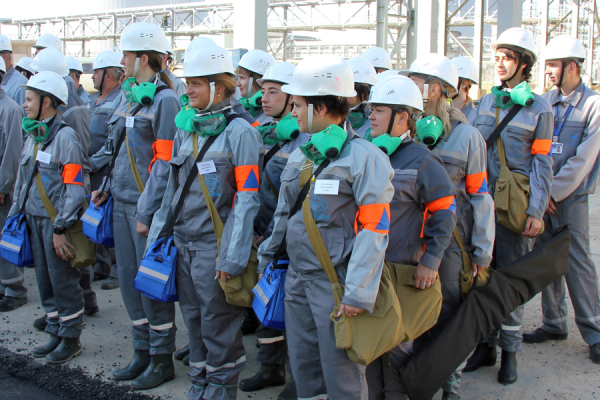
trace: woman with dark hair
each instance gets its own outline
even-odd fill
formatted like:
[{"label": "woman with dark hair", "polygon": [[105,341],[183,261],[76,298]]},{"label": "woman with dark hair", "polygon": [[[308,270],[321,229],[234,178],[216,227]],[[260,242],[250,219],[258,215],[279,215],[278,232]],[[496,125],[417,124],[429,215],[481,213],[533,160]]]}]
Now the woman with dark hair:
[{"label": "woman with dark hair", "polygon": [[352,68],[354,75],[354,87],[357,95],[348,99],[350,110],[348,120],[354,130],[361,138],[370,138],[371,124],[369,117],[371,109],[367,103],[372,87],[377,80],[375,69],[368,61],[363,58],[349,58],[348,62]]},{"label": "woman with dark hair", "polygon": [[[115,200],[113,215],[116,255],[122,296],[133,326],[132,330],[134,355],[129,365],[114,372],[113,377],[117,380],[133,380],[132,385],[135,389],[149,389],[175,377],[172,356],[175,349],[174,303],[165,303],[154,300],[137,291],[133,284],[145,251],[149,228],[154,214],[159,208],[166,186],[176,127],[173,122],[180,108],[179,101],[170,86],[170,80],[162,68],[162,55],[165,51],[165,35],[159,26],[148,23],[135,23],[126,27],[121,36],[120,47],[124,54],[122,62],[127,79],[123,84],[123,97],[109,123],[114,150],[121,143],[110,180],[110,191]],[[93,191],[92,199],[97,206],[109,197],[108,192]]]},{"label": "woman with dark hair", "polygon": [[[389,204],[393,195],[391,180],[393,171],[386,156],[368,141],[360,140],[347,125],[349,109],[347,98],[356,96],[352,67],[340,57],[322,55],[303,59],[295,69],[292,84],[283,86],[281,90],[293,96],[294,107],[291,116],[297,118],[300,131],[309,133],[311,140],[292,153],[282,174],[279,201],[275,214],[273,235],[261,245],[259,252],[259,272],[263,272],[274,257],[283,240],[287,241],[287,252],[290,262],[285,285],[285,322],[292,373],[298,382],[297,388],[298,398],[365,400],[367,396],[365,367],[350,360],[345,350],[337,348],[333,322],[330,315],[335,306],[331,283],[321,264],[309,237],[305,218],[313,218],[340,281],[346,288],[340,307],[338,317],[345,313],[349,319],[363,312],[372,313],[379,289],[389,229]],[[310,212],[289,213],[301,194],[301,180],[305,180],[310,186],[305,204]]]},{"label": "woman with dark hair", "polygon": [[241,59],[236,69],[237,79],[237,86],[242,97],[239,101],[242,105],[255,120],[254,127],[266,124],[270,122],[272,118],[266,115],[263,110],[261,101],[262,95],[261,85],[258,81],[262,78],[268,68],[277,62],[274,57],[262,50],[255,49],[247,52]]}]

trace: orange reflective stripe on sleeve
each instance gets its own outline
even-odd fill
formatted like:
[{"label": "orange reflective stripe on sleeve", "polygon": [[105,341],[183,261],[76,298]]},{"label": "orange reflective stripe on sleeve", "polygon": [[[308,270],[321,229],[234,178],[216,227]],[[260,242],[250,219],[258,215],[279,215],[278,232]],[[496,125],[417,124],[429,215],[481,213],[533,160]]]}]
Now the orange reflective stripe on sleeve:
[{"label": "orange reflective stripe on sleeve", "polygon": [[246,165],[244,166],[235,167],[235,175],[237,186],[237,191],[258,191],[259,187],[259,170],[257,165]]},{"label": "orange reflective stripe on sleeve", "polygon": [[432,214],[440,210],[449,210],[456,214],[456,207],[455,196],[448,196],[426,203],[427,210]]},{"label": "orange reflective stripe on sleeve", "polygon": [[252,125],[252,127],[256,128],[257,127],[260,125],[261,125],[259,121],[255,121]]},{"label": "orange reflective stripe on sleeve", "polygon": [[64,184],[74,184],[83,186],[82,166],[77,164],[64,164],[62,175]]},{"label": "orange reflective stripe on sleeve", "polygon": [[358,224],[360,224],[360,228],[383,234],[388,234],[390,225],[390,204],[371,204],[360,206],[355,221],[355,233],[358,233],[359,229]]},{"label": "orange reflective stripe on sleeve", "polygon": [[552,140],[548,139],[535,139],[532,146],[531,154],[535,155],[538,154],[546,155],[551,156],[551,152]]},{"label": "orange reflective stripe on sleeve", "polygon": [[149,171],[151,174],[152,164],[159,159],[163,160],[168,162],[172,156],[173,140],[161,140],[159,139],[154,142],[152,146],[154,155],[154,157],[151,162],[149,167]]},{"label": "orange reflective stripe on sleeve", "polygon": [[471,194],[472,193],[487,194],[488,192],[487,172],[483,171],[485,172],[475,173],[477,174],[466,175],[466,189],[467,193]]}]

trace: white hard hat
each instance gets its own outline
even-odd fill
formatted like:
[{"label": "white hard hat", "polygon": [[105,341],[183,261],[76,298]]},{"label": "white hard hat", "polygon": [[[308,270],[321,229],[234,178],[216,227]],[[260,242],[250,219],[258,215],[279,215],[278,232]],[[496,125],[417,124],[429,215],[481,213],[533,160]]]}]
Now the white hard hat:
[{"label": "white hard hat", "polygon": [[278,62],[267,69],[262,78],[257,80],[258,85],[262,85],[266,81],[276,82],[283,84],[291,84],[293,79],[294,72],[296,68],[294,64],[287,62]]},{"label": "white hard hat", "polygon": [[171,40],[167,38],[165,40],[165,52],[170,55],[172,55],[173,54],[172,49]]},{"label": "white hard hat", "polygon": [[62,44],[60,40],[57,36],[50,34],[43,34],[37,39],[36,44],[31,47],[39,49],[49,48],[53,48],[62,51]]},{"label": "white hard hat", "polygon": [[577,38],[566,35],[560,35],[550,40],[550,41],[543,50],[543,55],[545,60],[573,59],[586,60],[586,51],[582,44]]},{"label": "white hard hat", "polygon": [[4,35],[0,35],[0,51],[11,51],[12,53],[12,45],[11,41],[8,37]]},{"label": "white hard hat", "polygon": [[61,76],[65,76],[69,74],[69,70],[66,57],[58,50],[54,48],[45,48],[38,52],[31,64],[32,69],[37,72],[50,71],[54,72]]},{"label": "white hard hat", "polygon": [[239,62],[238,66],[242,67],[250,71],[260,75],[264,75],[267,69],[272,65],[276,64],[276,59],[272,56],[266,52],[262,50],[255,49],[249,51],[243,55]]},{"label": "white hard hat", "polygon": [[459,56],[451,59],[452,64],[454,65],[458,73],[459,77],[470,81],[474,84],[478,85],[478,73],[477,68],[471,59],[463,56]]},{"label": "white hard hat", "polygon": [[0,59],[0,73],[5,74],[6,72],[6,65],[3,58],[1,56]]},{"label": "white hard hat", "polygon": [[440,80],[444,84],[446,90],[451,94],[457,91],[459,80],[458,73],[454,65],[447,57],[442,54],[436,53],[432,53],[416,59],[411,65],[409,70],[400,71],[400,75],[408,76],[415,75],[419,76],[432,77]]},{"label": "white hard hat", "polygon": [[402,75],[388,76],[385,80],[377,82],[372,89],[368,102],[371,104],[380,104],[394,106],[408,106],[423,113],[423,98],[421,92],[416,84],[410,79]]},{"label": "white hard hat", "polygon": [[352,69],[346,60],[340,57],[332,55],[315,55],[307,57],[299,62],[294,72],[293,83],[282,86],[282,91],[291,95],[304,96],[325,96],[329,95],[343,97],[353,97],[357,95],[354,89],[354,75]]},{"label": "white hard hat", "polygon": [[66,56],[67,64],[69,71],[74,70],[83,73],[83,69],[81,64],[78,60],[73,57],[68,56],[67,58]]},{"label": "white hard hat", "polygon": [[165,49],[166,37],[163,30],[157,25],[151,23],[139,22],[127,26],[123,31],[121,35],[119,50],[124,51],[138,52],[143,51],[154,51],[162,54],[166,53]]},{"label": "white hard hat", "polygon": [[187,54],[195,49],[199,47],[208,47],[217,46],[215,42],[211,39],[207,37],[197,37],[189,43],[184,55],[184,59]]},{"label": "white hard hat", "polygon": [[223,73],[234,75],[233,64],[231,56],[227,50],[219,46],[214,46],[210,47],[197,47],[187,53],[187,55],[184,60],[183,69],[183,78],[199,77]]},{"label": "white hard hat", "polygon": [[50,71],[43,71],[31,77],[27,83],[28,84],[21,85],[22,88],[27,89],[34,89],[54,96],[64,104],[67,104],[68,98],[68,88],[64,78],[55,73]]},{"label": "white hard hat", "polygon": [[503,32],[492,45],[492,48],[495,52],[497,48],[507,48],[515,50],[519,52],[524,52],[530,56],[534,62],[537,60],[535,43],[530,32],[522,28],[514,27],[515,28],[510,28]]},{"label": "white hard hat", "polygon": [[368,61],[369,61],[374,68],[392,69],[392,64],[391,59],[387,51],[380,47],[370,47],[360,56]]},{"label": "white hard hat", "polygon": [[389,69],[378,74],[377,75],[376,79],[377,78],[376,82],[378,82],[382,81],[387,78],[392,76],[396,76],[400,74],[400,71],[398,70]]},{"label": "white hard hat", "polygon": [[350,64],[354,74],[354,82],[372,85],[376,84],[377,78],[377,74],[374,68],[370,63],[370,62],[363,58],[351,58],[346,61]]},{"label": "white hard hat", "polygon": [[33,74],[35,74],[35,70],[33,69],[31,65],[34,61],[31,57],[23,57],[17,62],[16,66],[28,71],[29,72]]},{"label": "white hard hat", "polygon": [[112,67],[119,68],[123,68],[121,61],[123,57],[123,52],[115,52],[108,50],[102,52],[97,55],[92,64],[92,70],[94,70]]}]

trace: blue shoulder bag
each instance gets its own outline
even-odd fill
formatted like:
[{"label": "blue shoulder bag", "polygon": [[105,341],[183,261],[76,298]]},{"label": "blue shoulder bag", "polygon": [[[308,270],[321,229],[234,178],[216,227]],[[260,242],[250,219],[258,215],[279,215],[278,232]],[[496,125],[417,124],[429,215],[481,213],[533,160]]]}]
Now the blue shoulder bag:
[{"label": "blue shoulder bag", "polygon": [[174,224],[183,206],[185,199],[198,172],[197,163],[201,161],[207,151],[219,135],[215,135],[208,138],[201,149],[193,165],[182,189],[180,196],[173,212],[169,214],[164,226],[158,236],[158,240],[149,247],[142,261],[134,282],[134,287],[143,294],[151,298],[164,302],[173,302],[178,301],[175,279],[177,256],[177,250],[174,244],[173,229]]},{"label": "blue shoulder bag", "polygon": [[[285,233],[273,260],[267,267],[263,276],[253,290],[255,295],[252,306],[260,322],[266,327],[278,330],[285,330],[284,306],[285,292],[285,281],[288,267],[290,262],[285,253],[287,246],[286,235]],[[309,190],[312,178],[316,178],[321,172],[331,162],[325,159],[307,182],[302,188],[299,196],[289,214],[288,220],[300,210]]]},{"label": "blue shoulder bag", "polygon": [[[37,172],[38,162],[36,161],[39,143],[34,145],[34,166],[32,174],[26,185],[24,193],[24,197],[18,214],[10,218],[8,218],[3,228],[3,232],[0,241],[0,256],[18,267],[23,267],[31,265],[34,263],[28,228],[26,220],[25,207],[31,186]],[[46,149],[49,143],[46,143],[41,151]]]}]

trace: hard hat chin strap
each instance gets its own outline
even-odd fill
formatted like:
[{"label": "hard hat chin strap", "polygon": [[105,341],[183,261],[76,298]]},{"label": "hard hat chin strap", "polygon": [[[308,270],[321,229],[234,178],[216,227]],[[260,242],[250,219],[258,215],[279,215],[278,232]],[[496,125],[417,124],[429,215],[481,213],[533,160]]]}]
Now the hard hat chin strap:
[{"label": "hard hat chin strap", "polygon": [[280,113],[272,118],[277,119],[281,119],[283,115],[287,109],[289,100],[290,100],[291,95],[290,94],[286,94],[286,99],[283,107]]},{"label": "hard hat chin strap", "polygon": [[135,62],[133,76],[131,77],[135,78],[137,77],[138,69],[139,69],[140,57],[138,56],[136,56],[136,58]]},{"label": "hard hat chin strap", "polygon": [[559,89],[560,89],[562,85],[565,72],[565,60],[561,60],[561,75],[559,81],[556,85]]},{"label": "hard hat chin strap", "polygon": [[313,104],[310,104],[309,102],[308,107],[308,130],[309,135],[312,135],[313,131],[313,116],[314,108]]},{"label": "hard hat chin strap", "polygon": [[523,53],[518,53],[520,54],[519,59],[519,63],[518,61],[517,67],[515,71],[511,77],[509,79],[501,81],[502,82],[502,86],[506,87],[506,82],[511,81],[518,73],[522,65],[522,60],[525,54]]},{"label": "hard hat chin strap", "polygon": [[395,119],[397,112],[396,108],[391,108],[392,111],[388,127],[387,132],[390,136],[392,133],[392,131]]},{"label": "hard hat chin strap", "polygon": [[254,81],[252,76],[249,77],[249,82],[248,84],[246,97],[249,98],[251,97],[253,82]]},{"label": "hard hat chin strap", "polygon": [[107,68],[104,68],[103,70],[102,77],[100,83],[100,87],[99,91],[102,96],[102,93],[103,85],[107,70]]},{"label": "hard hat chin strap", "polygon": [[209,104],[201,111],[205,111],[207,110],[213,105],[215,92],[215,82],[211,82],[209,83],[210,89],[210,97]]},{"label": "hard hat chin strap", "polygon": [[40,99],[38,111],[37,115],[35,119],[36,121],[40,121],[42,110],[43,104],[46,96],[42,93],[40,93]]}]

